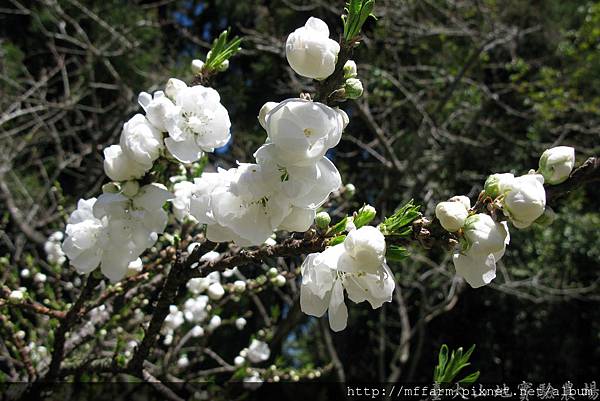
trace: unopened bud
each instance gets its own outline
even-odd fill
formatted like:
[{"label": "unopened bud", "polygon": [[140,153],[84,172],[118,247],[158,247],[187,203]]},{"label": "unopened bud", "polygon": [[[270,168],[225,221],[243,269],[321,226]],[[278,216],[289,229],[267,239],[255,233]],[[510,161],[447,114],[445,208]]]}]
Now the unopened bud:
[{"label": "unopened bud", "polygon": [[364,205],[353,218],[353,221],[356,228],[359,228],[368,224],[375,218],[376,214],[376,210],[373,206],[369,205]]},{"label": "unopened bud", "polygon": [[18,290],[13,290],[9,295],[9,300],[13,302],[19,302],[23,300],[24,299],[24,295],[22,291]]},{"label": "unopened bud", "polygon": [[570,175],[575,163],[575,152],[574,148],[565,146],[558,146],[544,151],[539,161],[539,173],[543,175],[546,184],[556,185],[564,182]]},{"label": "unopened bud", "polygon": [[346,80],[344,87],[346,98],[351,99],[357,99],[362,95],[363,91],[363,87],[362,83],[359,79],[351,78]]},{"label": "unopened bud", "polygon": [[271,279],[271,283],[275,286],[277,287],[281,287],[285,285],[286,284],[286,280],[284,276],[282,275],[277,275]]},{"label": "unopened bud", "polygon": [[122,185],[122,189],[121,190],[123,194],[124,195],[130,198],[134,196],[138,193],[140,186],[138,182],[136,181],[127,181]]},{"label": "unopened bud", "polygon": [[331,217],[330,216],[327,212],[323,211],[316,214],[315,221],[316,225],[319,229],[324,230],[328,228],[331,221]]},{"label": "unopened bud", "polygon": [[344,79],[355,78],[356,78],[357,74],[357,67],[356,63],[352,60],[348,60],[344,65],[343,69],[344,75]]},{"label": "unopened bud", "polygon": [[503,173],[499,174],[493,174],[488,177],[484,185],[484,190],[486,194],[492,198],[495,198],[503,194],[510,189],[510,185],[514,179],[514,175],[510,173]]},{"label": "unopened bud", "polygon": [[191,68],[193,73],[197,75],[201,74],[204,66],[204,62],[203,61],[198,59],[194,59],[193,61],[192,59]]},{"label": "unopened bud", "polygon": [[354,196],[356,192],[356,187],[351,183],[349,183],[345,185],[344,190],[345,190],[344,193],[350,198]]}]

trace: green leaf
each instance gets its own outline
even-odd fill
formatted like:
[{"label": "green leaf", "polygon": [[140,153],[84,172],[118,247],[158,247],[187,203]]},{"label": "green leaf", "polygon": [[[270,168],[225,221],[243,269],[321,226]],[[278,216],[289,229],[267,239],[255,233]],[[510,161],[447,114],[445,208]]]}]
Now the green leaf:
[{"label": "green leaf", "polygon": [[411,226],[412,222],[421,216],[419,205],[414,205],[412,199],[399,209],[391,216],[385,219],[380,225],[380,229],[384,235],[389,236],[408,237],[412,232],[412,228]]},{"label": "green leaf", "polygon": [[327,235],[331,236],[342,232],[346,229],[346,225],[347,223],[348,217],[346,216],[339,222],[332,227],[331,227],[327,233]]},{"label": "green leaf", "polygon": [[218,71],[222,64],[224,62],[241,50],[240,46],[242,39],[237,36],[230,40],[229,41],[230,27],[227,30],[222,32],[214,42],[211,48],[210,53],[205,62],[204,68],[211,71]]},{"label": "green leaf", "polygon": [[459,381],[460,384],[470,384],[474,383],[478,379],[480,375],[480,371],[476,371],[476,372],[470,374],[464,378]]},{"label": "green leaf", "polygon": [[[458,374],[465,368],[471,365],[469,359],[475,349],[475,345],[471,346],[464,354],[462,347],[461,347],[456,350],[451,352],[449,359],[448,354],[449,350],[447,346],[443,345],[440,350],[438,358],[438,364],[434,369],[434,381],[437,383],[454,383]],[[468,375],[459,381],[457,383],[473,383],[478,379],[480,372],[478,371]]]},{"label": "green leaf", "polygon": [[407,258],[410,254],[410,253],[406,248],[396,245],[391,245],[387,248],[386,253],[386,257],[387,261],[399,262]]},{"label": "green leaf", "polygon": [[328,245],[333,246],[341,243],[346,239],[346,235],[339,235],[335,237],[334,237],[329,241]]},{"label": "green leaf", "polygon": [[346,3],[345,11],[347,14],[342,16],[343,26],[344,24],[344,38],[347,42],[351,42],[359,35],[363,25],[370,16],[374,16],[372,12],[374,7],[374,0],[351,0]]}]

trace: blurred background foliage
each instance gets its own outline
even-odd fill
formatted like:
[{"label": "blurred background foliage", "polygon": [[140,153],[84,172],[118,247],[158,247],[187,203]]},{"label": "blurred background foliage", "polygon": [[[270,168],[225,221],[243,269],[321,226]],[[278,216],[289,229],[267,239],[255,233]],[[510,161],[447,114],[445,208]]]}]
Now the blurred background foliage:
[{"label": "blurred background foliage", "polygon": [[[436,203],[458,193],[476,198],[487,175],[496,172],[527,173],[544,149],[558,145],[575,146],[578,164],[600,151],[600,1],[525,0],[377,0],[375,12],[379,20],[367,22],[362,45],[353,53],[366,91],[362,99],[342,104],[352,120],[339,146],[331,154],[345,181],[358,187],[355,197],[340,204],[343,214],[370,202],[383,217],[411,198],[423,206],[423,213],[430,216]],[[242,52],[232,60],[229,69],[213,82],[232,118],[232,143],[209,157],[211,169],[247,160],[266,137],[256,118],[262,103],[281,100],[315,88],[312,83],[295,75],[284,60],[285,36],[312,15],[326,20],[335,39],[341,34],[342,1],[261,0],[167,1],[6,1],[0,9],[0,175],[2,179],[0,249],[5,257],[2,282],[10,281],[10,269],[29,265],[58,279],[62,273],[45,264],[41,239],[65,224],[65,209],[71,210],[78,198],[96,195],[104,181],[101,149],[116,142],[123,122],[138,110],[137,92],[162,89],[169,76],[191,81],[190,60],[204,57],[212,39],[229,26],[244,39]],[[512,381],[582,380],[600,377],[599,261],[600,257],[600,191],[597,186],[582,189],[552,204],[559,217],[552,226],[511,232],[512,240],[493,285],[475,291],[456,278],[449,256],[444,250],[414,251],[409,259],[392,266],[399,286],[393,302],[374,312],[363,305],[351,307],[349,329],[331,336],[346,379],[354,381],[430,381],[441,344],[453,347],[478,344],[472,360],[483,382]],[[319,345],[324,332],[318,320],[304,318],[284,341],[280,358],[291,366],[323,365],[333,358]],[[236,343],[234,331],[223,331],[223,350]],[[272,314],[288,313],[274,304]],[[234,356],[243,343],[229,352]]]}]

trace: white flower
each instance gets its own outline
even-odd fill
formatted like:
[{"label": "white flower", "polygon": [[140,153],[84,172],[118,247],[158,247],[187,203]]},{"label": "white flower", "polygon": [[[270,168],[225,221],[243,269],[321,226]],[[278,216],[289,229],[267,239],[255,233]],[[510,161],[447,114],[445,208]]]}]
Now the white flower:
[{"label": "white flower", "polygon": [[247,323],[246,319],[242,317],[235,319],[235,325],[238,330],[243,330]]},{"label": "white flower", "polygon": [[341,186],[341,177],[335,165],[327,158],[323,156],[306,165],[294,165],[281,157],[281,152],[275,144],[265,144],[256,151],[254,156],[261,167],[270,177],[275,188],[287,197],[292,205],[301,208],[315,209],[320,206],[328,199],[330,194]]},{"label": "white flower", "polygon": [[142,272],[143,268],[143,264],[142,260],[138,256],[138,258],[128,264],[128,275],[134,275],[139,273]]},{"label": "white flower", "polygon": [[183,310],[183,314],[186,320],[193,323],[199,323],[205,320],[208,313],[207,308],[209,301],[208,297],[205,295],[201,295],[195,298],[190,298],[185,301]]},{"label": "white flower", "polygon": [[288,36],[286,43],[286,55],[288,62],[294,71],[300,75],[305,77],[317,79],[322,79],[326,78],[334,72],[340,47],[337,42],[329,38],[329,29],[326,23],[318,18],[310,17],[304,26],[297,29]]},{"label": "white flower", "polygon": [[247,358],[253,363],[259,363],[268,360],[270,356],[270,350],[267,343],[254,339],[253,339],[248,349],[247,354]]},{"label": "white flower", "polygon": [[194,278],[188,281],[187,287],[192,293],[196,295],[201,293],[207,290],[211,284],[216,283],[220,283],[220,275],[218,271],[209,273],[206,277]]},{"label": "white flower", "polygon": [[44,250],[46,253],[48,262],[54,264],[58,264],[60,265],[65,262],[66,258],[61,246],[61,242],[63,239],[63,232],[57,231],[50,235],[47,240],[44,244]]},{"label": "white flower", "polygon": [[213,89],[198,85],[190,87],[181,87],[171,91],[176,105],[179,109],[179,114],[170,114],[165,124],[169,137],[165,139],[165,145],[172,155],[180,161],[187,163],[198,160],[204,152],[212,152],[215,148],[224,146],[230,140],[230,129],[231,125],[227,111],[220,102],[220,95]]},{"label": "white flower", "polygon": [[575,152],[574,148],[565,146],[558,146],[544,151],[539,160],[539,168],[538,172],[543,175],[544,179],[547,184],[555,185],[564,182],[569,177],[575,162]]},{"label": "white flower", "polygon": [[292,207],[291,211],[285,219],[281,223],[278,227],[279,230],[283,230],[299,232],[304,232],[308,230],[312,224],[314,220],[316,212],[315,209],[309,209],[294,207]]},{"label": "white flower", "polygon": [[542,175],[538,174],[529,174],[514,178],[509,189],[506,193],[504,200],[504,213],[508,216],[515,227],[520,228],[525,228],[532,224],[536,219],[543,215],[545,209],[546,199],[545,190],[543,185],[544,179]]},{"label": "white flower", "polygon": [[207,292],[209,297],[213,300],[217,300],[221,299],[224,295],[225,293],[224,289],[220,283],[213,283],[208,287]]},{"label": "white flower", "polygon": [[464,227],[465,243],[462,250],[454,253],[453,260],[457,274],[465,279],[474,289],[490,283],[495,277],[496,263],[504,254],[506,247],[510,240],[508,229],[506,222],[496,223],[488,214],[477,214],[467,218]]},{"label": "white flower", "polygon": [[450,201],[441,202],[436,206],[435,213],[443,228],[450,232],[458,231],[464,224],[465,220],[468,216],[468,211],[470,208],[470,202],[469,198],[462,196],[452,197]]},{"label": "white flower", "polygon": [[173,209],[173,213],[178,220],[181,221],[188,217],[194,218],[189,215],[190,205],[190,200],[193,192],[195,188],[195,183],[188,181],[182,181],[174,184],[173,188],[175,197],[172,202]]},{"label": "white flower", "polygon": [[125,154],[120,145],[112,145],[104,149],[104,170],[106,175],[113,181],[126,181],[141,178],[150,169],[139,163]]},{"label": "white flower", "polygon": [[[393,276],[383,257],[385,250],[385,242],[382,251],[380,239],[376,233],[371,230],[363,230],[366,226],[360,229],[352,231],[358,233],[348,241],[348,246],[344,243],[333,246],[320,253],[309,254],[301,267],[302,279],[300,300],[302,312],[318,317],[322,315],[328,310],[330,328],[335,331],[341,331],[346,327],[348,314],[344,299],[344,288],[348,293],[349,299],[356,303],[367,301],[371,304],[372,308],[378,308],[385,302],[391,302],[392,294],[395,287]],[[376,262],[378,266],[374,273],[368,272],[372,270]],[[366,237],[370,235],[375,237]]]},{"label": "white flower", "polygon": [[290,204],[284,197],[274,192],[277,178],[257,165],[243,163],[237,168],[202,175],[200,179],[196,180],[197,189],[194,193],[190,202],[190,213],[202,224],[207,224],[207,238],[212,241],[217,242],[235,241],[239,246],[261,245],[273,232],[290,212]]},{"label": "white flower", "polygon": [[245,358],[239,355],[234,358],[234,365],[236,366],[240,366],[244,364],[245,362]]},{"label": "white flower", "polygon": [[152,246],[156,241],[159,233],[163,232],[167,222],[167,213],[162,209],[163,203],[172,198],[172,194],[161,184],[150,184],[141,188],[137,194],[131,199],[122,194],[108,193],[102,194],[93,205],[93,214],[96,219],[102,219],[106,224],[104,232],[105,235],[101,255],[101,269],[104,275],[114,282],[120,280],[126,274],[129,263],[138,258],[144,250]]},{"label": "white flower", "polygon": [[339,111],[321,103],[300,99],[291,98],[281,102],[266,115],[265,124],[269,140],[277,149],[278,161],[284,162],[286,167],[293,165],[310,165],[321,159],[329,149],[339,144],[344,126],[344,119]]},{"label": "white flower", "polygon": [[92,198],[85,200],[79,200],[76,210],[74,210],[67,221],[67,225],[65,230],[66,236],[62,246],[63,251],[69,259],[71,264],[82,274],[86,274],[90,272],[98,266],[102,260],[103,250],[108,241],[107,232],[107,227],[108,223],[107,219],[99,219],[93,216],[93,207],[96,202],[96,198]]},{"label": "white flower", "polygon": [[140,114],[136,114],[128,121],[124,124],[120,139],[120,145],[123,152],[130,159],[143,166],[147,170],[151,169],[154,162],[160,155],[160,152],[163,147],[161,132],[150,123],[147,118]]},{"label": "white flower", "polygon": [[167,119],[173,118],[180,113],[180,109],[161,91],[156,91],[152,96],[145,92],[141,92],[138,97],[138,102],[145,112],[148,120],[158,131],[163,132],[167,131],[166,124]]},{"label": "white flower", "polygon": [[377,228],[370,226],[365,226],[358,229],[352,230],[347,236],[343,243],[345,250],[340,259],[340,270],[348,272],[365,272],[374,274],[378,272],[385,260],[386,245],[384,236]]},{"label": "white flower", "polygon": [[184,317],[182,312],[178,309],[176,305],[170,305],[169,309],[169,313],[165,319],[163,325],[160,332],[164,335],[170,334],[184,323]]}]

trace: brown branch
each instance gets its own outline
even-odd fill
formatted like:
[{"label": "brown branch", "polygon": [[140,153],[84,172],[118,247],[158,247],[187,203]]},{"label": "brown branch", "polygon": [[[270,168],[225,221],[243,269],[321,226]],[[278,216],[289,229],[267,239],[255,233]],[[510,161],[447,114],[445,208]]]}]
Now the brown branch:
[{"label": "brown branch", "polygon": [[64,349],[66,334],[79,318],[80,312],[84,307],[85,302],[91,297],[96,286],[100,283],[101,279],[93,273],[88,276],[85,286],[74,304],[69,310],[55,333],[55,337],[53,347],[52,357],[48,372],[44,380],[45,381],[53,381],[59,376],[60,366],[64,356]]},{"label": "brown branch", "polygon": [[546,195],[547,203],[549,204],[555,201],[559,198],[583,186],[591,183],[600,181],[600,158],[596,156],[588,158],[580,167],[573,170],[569,178],[561,184],[546,187]]},{"label": "brown branch", "polygon": [[128,365],[128,370],[138,375],[142,375],[143,365],[156,341],[163,323],[169,312],[169,307],[176,298],[179,287],[190,279],[190,275],[191,267],[209,247],[215,245],[207,241],[202,245],[196,247],[188,257],[184,259],[181,254],[177,255],[176,262],[171,268],[161,291],[149,324],[142,341],[137,349]]}]

